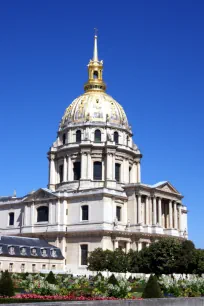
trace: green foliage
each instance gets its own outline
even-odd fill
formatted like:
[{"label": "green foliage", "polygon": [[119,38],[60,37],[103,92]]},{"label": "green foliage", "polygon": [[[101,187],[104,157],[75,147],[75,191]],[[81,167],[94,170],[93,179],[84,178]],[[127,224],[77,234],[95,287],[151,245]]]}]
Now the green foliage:
[{"label": "green foliage", "polygon": [[151,274],[145,288],[143,293],[142,298],[162,298],[163,296],[160,286],[158,282],[157,277]]},{"label": "green foliage", "polygon": [[166,274],[171,274],[176,272],[177,270],[176,262],[177,262],[180,255],[181,246],[181,242],[178,239],[174,238],[163,238],[156,242],[151,244],[148,248],[145,248],[139,252],[140,257],[141,255],[140,269],[139,269],[141,273],[153,273],[157,275]]},{"label": "green foliage", "polygon": [[50,284],[56,284],[56,279],[52,271],[50,271],[46,278],[46,281]]},{"label": "green foliage", "polygon": [[126,253],[124,252],[120,249],[116,249],[112,254],[112,263],[110,268],[110,272],[126,273],[128,268],[128,262]]},{"label": "green foliage", "polygon": [[103,251],[102,248],[98,248],[93,251],[89,253],[88,262],[88,269],[92,271],[102,271],[106,270],[108,262],[106,260],[106,252]]},{"label": "green foliage", "polygon": [[13,282],[9,273],[7,269],[4,273],[3,271],[1,276],[0,283],[0,295],[3,296],[13,296],[14,294],[14,289]]},{"label": "green foliage", "polygon": [[118,283],[118,282],[114,274],[113,274],[109,277],[108,282],[108,283],[114,285],[114,286],[119,284]]},{"label": "green foliage", "polygon": [[195,255],[194,259],[196,263],[195,266],[194,273],[198,274],[200,277],[203,273],[204,275],[204,250],[202,249],[198,249],[196,250],[195,251]]},{"label": "green foliage", "polygon": [[127,271],[131,273],[137,273],[139,272],[140,258],[139,253],[136,251],[134,251],[131,249],[126,256],[127,256]]},{"label": "green foliage", "polygon": [[191,240],[186,240],[181,243],[181,246],[180,251],[176,263],[176,269],[175,269],[177,273],[186,274],[190,274],[192,273],[194,268],[195,268],[195,255],[196,257],[195,251],[195,247]]}]

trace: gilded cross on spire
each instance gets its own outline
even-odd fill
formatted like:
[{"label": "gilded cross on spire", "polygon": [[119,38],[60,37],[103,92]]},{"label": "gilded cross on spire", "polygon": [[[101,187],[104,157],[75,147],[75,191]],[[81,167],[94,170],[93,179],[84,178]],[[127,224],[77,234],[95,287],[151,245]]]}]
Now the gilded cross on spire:
[{"label": "gilded cross on spire", "polygon": [[94,28],[95,36],[97,36],[98,30],[97,28]]}]

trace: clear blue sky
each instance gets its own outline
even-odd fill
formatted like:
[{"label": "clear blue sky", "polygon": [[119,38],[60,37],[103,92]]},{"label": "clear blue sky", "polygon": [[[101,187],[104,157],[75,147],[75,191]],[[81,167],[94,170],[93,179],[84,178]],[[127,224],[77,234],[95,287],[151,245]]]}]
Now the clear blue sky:
[{"label": "clear blue sky", "polygon": [[204,89],[204,5],[203,1],[171,0],[91,1],[14,0],[1,0],[0,5],[0,132],[1,136],[0,167],[0,195],[11,195],[16,188],[18,196],[47,185],[48,171],[48,163],[46,153],[56,137],[59,122],[66,108],[74,98],[83,93],[83,85],[87,78],[87,64],[92,55],[93,43],[93,27],[99,28],[99,57],[104,60],[104,78],[108,86],[108,92],[123,105],[134,132],[134,139],[143,154],[142,167],[142,182],[151,184],[167,179],[185,196],[184,201],[189,210],[189,233],[196,246],[204,248],[204,176],[204,119]]}]

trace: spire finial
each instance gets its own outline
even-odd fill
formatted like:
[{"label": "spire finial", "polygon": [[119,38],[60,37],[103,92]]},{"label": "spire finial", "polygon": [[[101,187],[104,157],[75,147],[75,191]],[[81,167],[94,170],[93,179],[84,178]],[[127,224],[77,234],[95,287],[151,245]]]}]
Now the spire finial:
[{"label": "spire finial", "polygon": [[93,57],[93,61],[98,61],[98,55],[97,40],[97,35],[98,29],[96,28],[94,28],[95,33],[94,38],[94,46]]},{"label": "spire finial", "polygon": [[93,58],[89,61],[88,68],[88,81],[85,83],[84,88],[85,92],[90,91],[103,91],[103,93],[106,89],[106,84],[104,83],[102,75],[103,75],[103,60],[99,61],[98,57],[97,38],[97,33],[98,31],[95,27],[94,29],[94,43]]}]

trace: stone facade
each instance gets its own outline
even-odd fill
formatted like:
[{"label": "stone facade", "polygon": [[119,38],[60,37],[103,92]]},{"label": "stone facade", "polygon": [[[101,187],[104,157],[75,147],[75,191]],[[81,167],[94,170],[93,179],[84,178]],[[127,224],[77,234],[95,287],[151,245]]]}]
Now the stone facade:
[{"label": "stone facade", "polygon": [[[102,78],[103,62],[98,60],[97,47],[97,38],[95,35],[94,46],[94,55],[88,66],[88,72],[89,78],[84,87],[85,93],[73,101],[66,110],[59,127],[57,138],[48,152],[49,166],[49,177],[48,188],[42,188],[22,198],[10,197],[0,199],[1,232],[8,235],[25,235],[34,237],[42,235],[50,242],[61,249],[65,259],[65,269],[72,273],[84,274],[86,270],[86,253],[98,247],[113,250],[119,247],[127,251],[131,248],[139,250],[163,236],[175,236],[183,239],[187,238],[187,209],[182,202],[183,197],[170,183],[166,181],[152,185],[148,185],[141,182],[141,170],[140,166],[142,154],[133,140],[133,135],[125,113],[121,105],[105,92],[106,86]],[[14,221],[10,223],[10,217],[13,212],[15,216]]]}]

